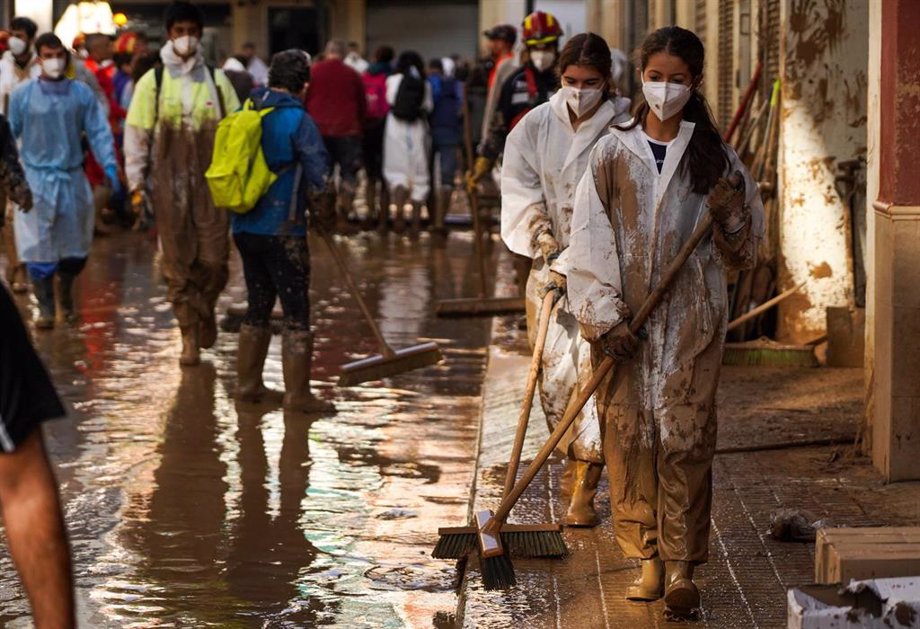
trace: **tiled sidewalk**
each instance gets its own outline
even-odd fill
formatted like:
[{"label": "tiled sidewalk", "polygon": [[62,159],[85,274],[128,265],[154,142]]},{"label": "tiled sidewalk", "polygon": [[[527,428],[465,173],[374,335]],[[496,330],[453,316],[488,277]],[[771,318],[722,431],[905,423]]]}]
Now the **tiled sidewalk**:
[{"label": "tiled sidewalk", "polygon": [[[920,520],[920,483],[885,485],[866,459],[854,456],[851,446],[785,448],[717,455],[714,465],[715,496],[713,508],[710,562],[697,571],[705,605],[700,621],[685,626],[726,628],[786,626],[785,589],[813,581],[814,545],[776,542],[768,534],[771,512],[781,507],[805,509],[842,525],[917,524]],[[458,615],[465,627],[679,627],[685,625],[662,621],[663,604],[632,604],[623,599],[623,591],[637,573],[635,564],[621,555],[611,533],[609,499],[604,479],[597,503],[605,521],[594,530],[565,530],[570,555],[564,560],[515,560],[518,587],[507,592],[484,592],[475,558],[467,563]],[[861,411],[862,379],[859,370],[730,368],[724,372],[720,396],[720,449],[844,437],[855,434]],[[529,361],[521,332],[509,331],[510,321],[498,322],[484,389],[482,439],[473,508],[494,508],[498,503]],[[517,522],[555,521],[560,512],[555,497],[562,460],[556,459],[539,475],[511,516]],[[540,409],[535,407],[524,457],[532,456],[548,433]]]}]

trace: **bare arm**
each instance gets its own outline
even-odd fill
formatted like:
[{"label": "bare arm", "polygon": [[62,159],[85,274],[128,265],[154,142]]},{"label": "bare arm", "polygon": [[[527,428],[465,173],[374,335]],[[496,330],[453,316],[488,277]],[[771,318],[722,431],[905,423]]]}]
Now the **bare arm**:
[{"label": "bare arm", "polygon": [[31,603],[36,629],[71,629],[75,627],[74,591],[70,550],[57,491],[57,484],[46,454],[40,429],[36,429],[14,452],[0,454],[0,500],[11,554]]}]

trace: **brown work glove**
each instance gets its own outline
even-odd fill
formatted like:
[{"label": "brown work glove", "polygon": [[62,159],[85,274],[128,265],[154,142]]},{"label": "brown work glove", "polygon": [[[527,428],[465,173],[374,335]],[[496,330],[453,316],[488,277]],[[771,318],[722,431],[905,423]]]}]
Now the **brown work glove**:
[{"label": "brown work glove", "polygon": [[724,234],[731,235],[741,230],[747,223],[751,215],[750,208],[745,205],[745,191],[744,180],[740,172],[736,171],[732,176],[720,178],[710,193],[708,203],[713,219]]},{"label": "brown work glove", "polygon": [[466,182],[467,188],[470,194],[475,194],[478,182],[491,171],[494,165],[494,161],[486,157],[481,156],[476,158],[473,170],[466,173]]},{"label": "brown work glove", "polygon": [[624,320],[604,335],[601,340],[604,353],[620,361],[626,361],[632,358],[635,354],[639,347],[639,340],[629,329],[629,320]]}]

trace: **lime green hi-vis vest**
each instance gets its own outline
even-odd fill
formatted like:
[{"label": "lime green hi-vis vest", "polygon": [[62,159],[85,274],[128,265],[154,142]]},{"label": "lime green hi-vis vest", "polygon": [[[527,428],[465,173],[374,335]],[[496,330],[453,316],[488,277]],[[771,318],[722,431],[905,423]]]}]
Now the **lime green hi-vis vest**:
[{"label": "lime green hi-vis vest", "polygon": [[253,110],[251,100],[247,100],[243,109],[224,118],[217,127],[211,164],[205,175],[215,207],[222,208],[238,213],[245,213],[251,210],[277,179],[277,175],[269,169],[261,146],[262,128],[262,119],[274,109]]}]

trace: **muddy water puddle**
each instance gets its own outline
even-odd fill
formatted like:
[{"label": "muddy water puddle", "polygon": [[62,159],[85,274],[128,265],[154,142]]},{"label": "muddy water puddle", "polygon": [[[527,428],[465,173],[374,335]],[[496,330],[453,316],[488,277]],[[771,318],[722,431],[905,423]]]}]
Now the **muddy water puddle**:
[{"label": "muddy water puddle", "polygon": [[[58,470],[76,565],[81,627],[307,627],[321,625],[360,627],[448,626],[457,607],[454,565],[429,558],[438,527],[465,520],[473,475],[480,391],[490,322],[437,320],[432,314],[435,300],[477,294],[469,235],[453,235],[444,250],[402,239],[360,235],[340,241],[387,339],[397,348],[428,340],[438,341],[446,360],[439,366],[349,389],[334,387],[337,365],[378,351],[320,240],[312,242],[313,314],[317,339],[315,385],[340,410],[336,416],[318,417],[284,413],[278,408],[234,405],[236,336],[224,332],[199,368],[178,368],[179,337],[154,261],[155,245],[137,235],[125,234],[98,241],[90,264],[78,283],[83,320],[79,326],[36,335],[36,343],[72,411],[70,419],[47,425],[46,433]],[[0,625],[28,627],[26,602],[5,549],[0,552]],[[266,384],[281,389],[280,339],[274,338],[265,367]],[[221,309],[246,298],[238,263],[233,260],[231,284],[221,300]]]}]

